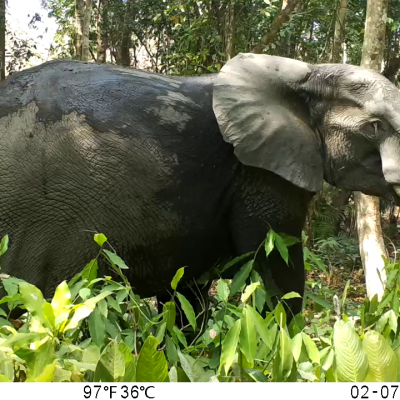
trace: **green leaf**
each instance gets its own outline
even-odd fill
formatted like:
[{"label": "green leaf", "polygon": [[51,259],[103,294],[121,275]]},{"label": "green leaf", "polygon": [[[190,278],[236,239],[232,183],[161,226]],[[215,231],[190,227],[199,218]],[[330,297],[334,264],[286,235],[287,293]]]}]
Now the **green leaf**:
[{"label": "green leaf", "polygon": [[243,266],[241,268],[235,275],[230,286],[230,295],[232,296],[236,294],[243,286],[248,278],[253,267],[253,260],[251,260],[248,262]]},{"label": "green leaf", "polygon": [[44,327],[51,328],[51,324],[44,316],[43,311],[43,307],[45,303],[42,293],[39,289],[34,286],[30,284],[25,282],[21,282],[19,286],[20,288],[20,292],[22,301],[25,307]]},{"label": "green leaf", "polygon": [[280,327],[286,327],[286,322],[287,318],[286,317],[286,313],[283,305],[281,301],[276,307],[274,311],[275,319],[277,323]]},{"label": "green leaf", "polygon": [[348,289],[350,285],[350,281],[349,279],[346,283],[343,294],[341,302],[341,306],[342,310],[345,303],[347,296]]},{"label": "green leaf", "polygon": [[141,349],[137,365],[136,374],[136,382],[169,382],[168,369],[168,365],[163,351],[158,351],[157,347],[159,344],[158,340],[152,336],[148,336]]},{"label": "green leaf", "polygon": [[282,300],[288,300],[294,298],[301,298],[301,297],[298,293],[294,292],[291,292],[286,294],[281,297]]},{"label": "green leaf", "polygon": [[7,235],[5,235],[2,239],[0,243],[0,256],[4,255],[7,252],[9,244],[9,236]]},{"label": "green leaf", "polygon": [[184,354],[179,351],[178,352],[179,359],[183,370],[191,382],[208,382],[210,377],[209,373],[206,373],[202,367],[199,362],[189,355],[188,354]]},{"label": "green leaf", "polygon": [[[43,373],[47,365],[53,364],[55,357],[54,347],[51,339],[49,338],[48,340],[34,351],[30,350],[22,350],[18,353],[19,357],[24,359],[27,364],[27,379],[32,381],[38,378]],[[47,374],[51,374],[51,369],[46,375],[41,378],[46,380]],[[54,369],[53,372],[54,375]]]},{"label": "green leaf", "polygon": [[117,266],[122,269],[128,269],[128,267],[122,259],[116,254],[110,251],[103,249],[102,251],[105,253],[110,261]]},{"label": "green leaf", "polygon": [[244,260],[254,254],[254,252],[250,252],[237,257],[236,257],[230,261],[226,264],[224,266],[221,271],[221,273],[225,271],[229,268],[238,263]]},{"label": "green leaf", "polygon": [[375,331],[369,331],[365,334],[362,346],[367,356],[369,367],[368,375],[366,377],[364,381],[367,382],[393,382],[397,381],[398,368],[396,355],[385,338],[379,333]]},{"label": "green leaf", "polygon": [[241,297],[241,300],[244,304],[248,299],[251,295],[252,295],[254,291],[260,287],[260,282],[254,282],[256,283],[251,283],[251,284],[247,286],[244,292]]},{"label": "green leaf", "polygon": [[123,342],[122,341],[119,345],[119,350],[124,357],[125,361],[125,372],[124,377],[119,381],[126,382],[135,382],[136,377],[137,357],[134,357],[131,352],[128,346]]},{"label": "green leaf", "polygon": [[329,352],[322,365],[322,369],[325,371],[328,371],[331,367],[333,365],[335,352],[333,352],[335,351],[331,348]]},{"label": "green leaf", "polygon": [[55,365],[53,362],[52,364],[46,365],[43,371],[33,380],[27,379],[26,383],[27,382],[52,382],[53,380],[54,375],[55,371]]},{"label": "green leaf", "polygon": [[105,242],[107,242],[108,239],[107,238],[104,234],[100,233],[94,235],[94,241],[101,247],[103,246]]},{"label": "green leaf", "polygon": [[17,333],[17,334],[10,337],[8,339],[1,343],[1,347],[9,347],[15,350],[16,349],[23,348],[27,348],[31,345],[30,344],[43,339],[43,338],[47,336],[47,334],[43,332],[32,332],[28,333]]},{"label": "green leaf", "polygon": [[184,275],[184,271],[185,267],[181,267],[183,268],[178,269],[171,283],[171,286],[174,291],[177,289],[177,286],[179,282],[183,276]]},{"label": "green leaf", "polygon": [[258,333],[263,341],[270,350],[272,350],[273,344],[276,336],[277,330],[277,325],[273,325],[271,329],[268,329],[268,325],[264,319],[249,305],[246,305],[246,311],[249,317],[253,322]]},{"label": "green leaf", "polygon": [[182,331],[180,331],[175,325],[173,328],[174,335],[175,334],[179,341],[180,342],[184,345],[185,349],[187,347],[187,343],[186,338]]},{"label": "green leaf", "polygon": [[67,308],[71,303],[71,294],[70,290],[66,281],[63,281],[56,289],[55,293],[51,302],[51,306],[52,306],[54,314],[56,318],[68,309]]},{"label": "green leaf", "polygon": [[14,381],[14,363],[13,359],[9,357],[2,351],[0,351],[0,374],[5,377],[10,381]]},{"label": "green leaf", "polygon": [[293,236],[288,235],[284,233],[279,233],[279,235],[283,241],[286,246],[289,247],[295,245],[293,244],[301,243],[301,241],[300,239]]},{"label": "green leaf", "polygon": [[218,296],[221,301],[226,302],[228,301],[230,291],[229,286],[226,282],[225,280],[221,279],[218,282],[217,290]]},{"label": "green leaf", "polygon": [[226,376],[232,364],[236,351],[237,345],[239,340],[239,336],[241,328],[241,321],[237,320],[233,327],[229,331],[225,337],[222,343],[222,351],[220,361],[220,365],[218,374],[221,374],[221,371],[225,371]]},{"label": "green leaf", "polygon": [[246,368],[245,370],[248,375],[256,382],[268,382],[267,378],[266,377],[262,372],[262,371],[255,369],[250,369]]},{"label": "green leaf", "polygon": [[281,256],[287,265],[289,260],[288,249],[284,241],[281,237],[281,236],[275,233],[275,245]]},{"label": "green leaf", "polygon": [[166,336],[166,354],[168,359],[172,365],[176,365],[178,361],[178,355],[176,347],[174,343],[171,338],[167,335]]},{"label": "green leaf", "polygon": [[[98,269],[98,264],[97,259],[93,259],[86,265],[82,273],[82,279],[87,279],[89,283],[90,282],[94,281],[97,277]],[[91,287],[93,283],[92,284],[88,286]]]},{"label": "green leaf", "polygon": [[362,347],[361,340],[350,323],[339,319],[334,326],[334,344],[336,363],[338,381],[345,382],[363,382],[368,372],[368,362],[367,357]]},{"label": "green leaf", "polygon": [[314,302],[318,304],[324,308],[331,310],[333,309],[333,307],[324,297],[310,293],[307,293],[307,296],[313,300]]},{"label": "green leaf", "polygon": [[166,327],[166,322],[161,323],[163,324],[158,325],[158,327],[155,336],[159,343],[161,343],[164,339]]},{"label": "green leaf", "polygon": [[300,363],[298,367],[298,372],[302,378],[304,380],[308,381],[313,382],[318,380],[317,376],[315,375],[313,365],[309,362],[303,362],[305,363]]},{"label": "green leaf", "polygon": [[265,249],[267,258],[272,251],[274,247],[275,237],[275,232],[271,229],[270,229],[267,234],[267,237],[265,243]]},{"label": "green leaf", "polygon": [[257,349],[257,345],[256,332],[254,328],[254,322],[251,311],[246,307],[243,311],[241,319],[240,340],[240,348],[242,352],[246,358],[247,362],[252,366],[256,355]]},{"label": "green leaf", "polygon": [[91,290],[88,288],[82,288],[79,292],[79,296],[80,296],[82,300],[86,300],[90,295],[91,294]]},{"label": "green leaf", "polygon": [[194,311],[192,306],[186,298],[186,297],[181,294],[177,292],[176,294],[180,302],[182,310],[183,310],[188,320],[194,331],[196,330],[196,319]]},{"label": "green leaf", "polygon": [[301,335],[309,357],[312,362],[315,363],[319,364],[320,362],[320,356],[319,351],[315,343],[308,335],[303,332],[302,331]]},{"label": "green leaf", "polygon": [[89,332],[93,342],[99,347],[102,347],[106,337],[105,322],[105,318],[101,313],[98,307],[96,307],[89,317],[88,320]]},{"label": "green leaf", "polygon": [[292,347],[291,340],[285,330],[281,326],[279,337],[280,335],[279,352],[279,359],[280,361],[278,367],[279,375],[284,381],[290,376],[292,369],[293,360]]},{"label": "green leaf", "polygon": [[0,375],[0,383],[9,383],[13,381],[10,380],[5,376],[1,374]]},{"label": "green leaf", "polygon": [[296,362],[298,362],[300,357],[303,344],[302,336],[301,333],[299,333],[292,338],[292,350],[293,356]]},{"label": "green leaf", "polygon": [[163,317],[166,324],[167,329],[171,332],[173,332],[173,328],[175,324],[176,316],[176,306],[174,302],[166,302],[163,307],[164,317]]},{"label": "green leaf", "polygon": [[123,378],[125,374],[125,358],[119,349],[119,344],[115,341],[111,341],[105,348],[101,354],[100,358],[97,364],[94,376],[94,381],[99,382],[117,382]]}]

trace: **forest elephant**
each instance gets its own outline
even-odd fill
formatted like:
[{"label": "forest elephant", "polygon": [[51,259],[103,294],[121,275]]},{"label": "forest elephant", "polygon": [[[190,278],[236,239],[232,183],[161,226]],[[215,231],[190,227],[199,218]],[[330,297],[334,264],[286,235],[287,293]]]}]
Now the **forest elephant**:
[{"label": "forest elephant", "polygon": [[[188,282],[224,260],[256,250],[270,229],[300,238],[310,198],[322,188],[324,179],[332,185],[398,201],[400,192],[400,94],[396,87],[378,73],[351,65],[311,65],[290,59],[265,55],[239,54],[225,65],[218,75],[188,78],[169,77],[127,68],[70,61],[54,61],[13,75],[0,84],[0,234],[10,237],[10,249],[0,260],[2,272],[24,279],[37,286],[48,296],[61,280],[70,278],[98,253],[92,232],[103,232],[129,267],[126,274],[135,292],[143,296],[164,296],[177,269],[186,265],[184,280]],[[303,296],[305,281],[302,244],[289,247],[290,266],[274,251],[267,258],[260,251],[256,266],[265,282],[283,293],[294,291]],[[291,305],[294,312],[301,311],[301,299],[295,299]]]}]

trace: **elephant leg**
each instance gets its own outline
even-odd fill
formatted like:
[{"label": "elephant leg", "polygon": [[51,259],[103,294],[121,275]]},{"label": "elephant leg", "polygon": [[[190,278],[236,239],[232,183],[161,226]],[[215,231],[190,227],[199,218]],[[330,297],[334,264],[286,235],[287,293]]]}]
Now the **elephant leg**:
[{"label": "elephant leg", "polygon": [[[300,238],[306,215],[308,205],[311,195],[307,192],[298,188],[274,174],[258,169],[246,167],[243,171],[236,190],[231,211],[231,235],[235,256],[257,250],[266,237],[268,231],[271,227],[277,233],[283,233]],[[267,259],[264,249],[259,251],[256,261],[256,267],[262,277],[268,291],[280,296],[289,292],[297,292],[301,297],[304,293],[305,279],[302,245],[300,243],[289,247],[289,267],[275,248],[269,255]],[[291,310],[288,317],[301,311],[302,305],[302,299],[296,298],[286,302]]]}]

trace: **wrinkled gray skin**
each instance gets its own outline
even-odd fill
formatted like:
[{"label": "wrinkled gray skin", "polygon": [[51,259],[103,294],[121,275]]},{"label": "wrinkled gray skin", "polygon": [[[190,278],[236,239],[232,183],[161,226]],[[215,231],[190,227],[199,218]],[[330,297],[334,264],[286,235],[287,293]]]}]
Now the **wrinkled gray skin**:
[{"label": "wrinkled gray skin", "polygon": [[[348,65],[307,65],[291,60],[267,56],[239,55],[225,66],[218,78],[169,78],[131,69],[66,61],[51,62],[14,75],[0,85],[0,235],[10,235],[10,250],[1,260],[2,272],[28,280],[50,295],[56,284],[78,272],[99,251],[93,240],[93,231],[104,232],[130,269],[126,272],[135,291],[143,296],[163,295],[177,269],[186,265],[185,280],[196,278],[220,261],[257,249],[270,226],[279,232],[300,236],[308,204],[314,192],[321,188],[323,178],[333,185],[397,200],[395,189],[400,182],[400,95],[396,88],[379,74]],[[304,292],[304,275],[301,245],[290,247],[291,266],[287,267],[277,254],[272,253],[267,263],[261,251],[258,266],[269,286],[276,286],[283,292]],[[301,302],[293,302],[293,311],[300,311]]]}]

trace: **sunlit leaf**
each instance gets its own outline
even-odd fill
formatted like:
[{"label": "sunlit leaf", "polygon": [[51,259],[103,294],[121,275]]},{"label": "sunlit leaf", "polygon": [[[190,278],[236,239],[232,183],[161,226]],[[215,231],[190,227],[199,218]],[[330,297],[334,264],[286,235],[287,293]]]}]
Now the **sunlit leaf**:
[{"label": "sunlit leaf", "polygon": [[230,286],[230,295],[232,296],[236,294],[244,285],[247,279],[248,278],[253,267],[253,260],[252,260],[248,262],[243,266],[241,268],[235,275]]},{"label": "sunlit leaf", "polygon": [[94,235],[94,241],[101,247],[103,246],[105,242],[107,242],[108,239],[107,238],[104,234],[100,233]]},{"label": "sunlit leaf", "polygon": [[185,296],[177,292],[176,294],[180,302],[182,310],[183,310],[189,322],[193,329],[194,330],[196,330],[196,319],[193,307],[192,306]]},{"label": "sunlit leaf", "polygon": [[257,346],[256,331],[254,328],[254,321],[252,317],[252,312],[246,307],[243,311],[241,319],[240,340],[240,348],[246,358],[248,362],[252,368],[256,354],[257,350]]},{"label": "sunlit leaf", "polygon": [[229,331],[225,337],[222,343],[222,351],[220,361],[219,374],[224,370],[226,375],[227,374],[232,364],[236,351],[237,345],[239,340],[239,336],[241,328],[241,321],[237,320],[235,324]]},{"label": "sunlit leaf", "polygon": [[111,262],[117,266],[122,269],[128,269],[128,267],[122,259],[116,254],[112,252],[105,249],[103,249],[103,251],[107,256]]},{"label": "sunlit leaf", "polygon": [[124,356],[119,349],[119,344],[115,341],[111,341],[105,348],[101,354],[100,358],[97,364],[94,377],[94,380],[98,382],[117,382],[124,377],[125,373],[125,360]]},{"label": "sunlit leaf", "polygon": [[178,269],[171,283],[171,286],[173,290],[176,290],[179,282],[183,276],[184,275],[184,271],[185,267],[181,267],[183,268]]}]

